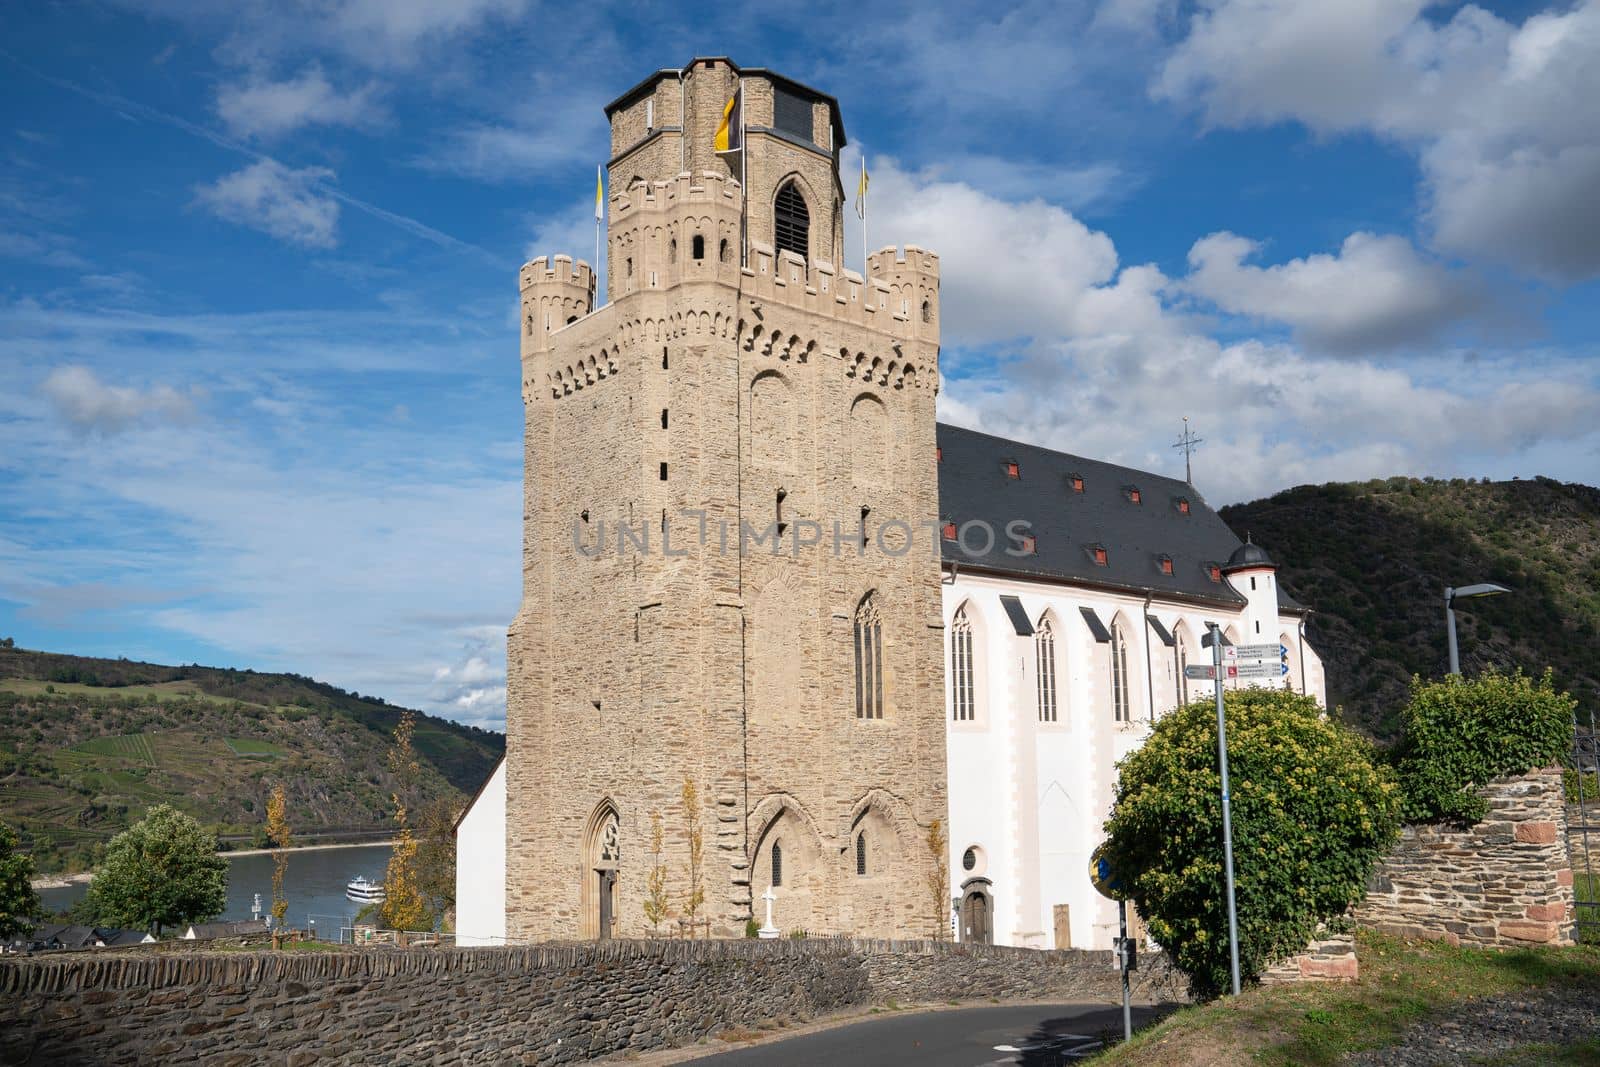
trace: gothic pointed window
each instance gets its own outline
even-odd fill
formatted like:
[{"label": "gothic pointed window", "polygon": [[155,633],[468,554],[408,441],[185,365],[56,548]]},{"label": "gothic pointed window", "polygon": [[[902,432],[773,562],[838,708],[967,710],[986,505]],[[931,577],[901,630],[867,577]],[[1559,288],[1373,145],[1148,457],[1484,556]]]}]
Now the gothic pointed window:
[{"label": "gothic pointed window", "polygon": [[804,198],[795,182],[790,181],[780,189],[775,200],[774,215],[774,237],[776,247],[779,253],[785,250],[791,251],[804,258],[809,258],[809,212]]},{"label": "gothic pointed window", "polygon": [[1184,633],[1180,631],[1175,634],[1174,665],[1174,673],[1175,689],[1178,705],[1182,706],[1188,703],[1188,691],[1187,678],[1185,672],[1188,665],[1188,648]]},{"label": "gothic pointed window", "polygon": [[856,872],[858,876],[866,876],[868,872],[868,860],[867,843],[864,830],[856,836]]},{"label": "gothic pointed window", "polygon": [[1131,707],[1128,666],[1127,641],[1123,625],[1119,619],[1113,624],[1111,648],[1111,679],[1113,708],[1115,721],[1120,723],[1131,722]]},{"label": "gothic pointed window", "polygon": [[952,622],[950,655],[953,702],[953,720],[958,721],[975,721],[975,686],[974,682],[972,626],[964,605],[956,614]]},{"label": "gothic pointed window", "polygon": [[1057,721],[1057,698],[1054,636],[1049,617],[1041,619],[1035,630],[1035,639],[1038,709],[1039,721],[1053,723]]},{"label": "gothic pointed window", "polygon": [[868,594],[858,606],[854,623],[854,644],[856,716],[862,719],[882,719],[884,711],[881,620],[872,595]]},{"label": "gothic pointed window", "polygon": [[771,873],[770,884],[774,887],[782,887],[782,851],[779,842],[774,842],[771,851]]}]

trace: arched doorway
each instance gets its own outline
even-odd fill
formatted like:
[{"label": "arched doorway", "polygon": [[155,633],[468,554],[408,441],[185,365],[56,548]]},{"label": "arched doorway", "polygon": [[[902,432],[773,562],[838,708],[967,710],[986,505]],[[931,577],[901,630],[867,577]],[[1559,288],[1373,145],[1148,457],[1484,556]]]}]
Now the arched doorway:
[{"label": "arched doorway", "polygon": [[960,913],[960,940],[964,943],[993,944],[993,908],[987,879],[973,879],[964,884]]},{"label": "arched doorway", "polygon": [[616,889],[620,860],[620,820],[616,809],[609,800],[601,803],[591,817],[586,843],[583,894],[584,913],[582,934],[589,938],[608,939],[616,934]]}]

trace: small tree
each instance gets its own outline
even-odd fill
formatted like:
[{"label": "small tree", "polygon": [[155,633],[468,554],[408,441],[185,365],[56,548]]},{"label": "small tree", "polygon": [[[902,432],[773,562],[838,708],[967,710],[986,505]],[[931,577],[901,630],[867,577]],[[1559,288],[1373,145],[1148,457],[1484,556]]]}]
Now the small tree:
[{"label": "small tree", "polygon": [[[1271,962],[1303,949],[1319,922],[1335,919],[1362,897],[1371,871],[1398,831],[1398,788],[1387,768],[1376,763],[1369,743],[1325,715],[1314,699],[1283,691],[1247,689],[1225,693],[1241,975],[1251,980]],[[1107,831],[1107,856],[1153,936],[1168,949],[1198,995],[1210,996],[1225,988],[1230,975],[1215,707],[1211,701],[1198,701],[1160,718],[1147,742],[1119,763],[1120,778]]]},{"label": "small tree", "polygon": [[925,840],[930,857],[931,865],[927,875],[926,886],[932,902],[932,938],[937,941],[945,939],[949,931],[948,906],[949,878],[948,838],[939,819],[935,818],[930,824]]},{"label": "small tree", "polygon": [[643,904],[644,913],[651,925],[653,934],[659,934],[659,924],[670,915],[667,890],[667,869],[662,858],[664,836],[662,816],[659,810],[651,813],[651,843],[652,865],[647,878],[647,894]]},{"label": "small tree", "polygon": [[454,825],[459,812],[455,803],[447,798],[439,798],[425,806],[420,814],[417,859],[417,874],[419,889],[426,899],[430,910],[441,916],[452,913],[455,905],[455,889],[456,845]]},{"label": "small tree", "polygon": [[35,866],[31,855],[19,849],[19,837],[8,824],[0,822],[0,943],[32,929],[36,918],[42,914],[41,902],[32,885]]},{"label": "small tree", "polygon": [[214,918],[226,908],[227,862],[216,854],[216,839],[192,818],[165,804],[150,808],[144,819],[114,837],[107,847],[105,859],[90,884],[83,911],[99,924],[148,929],[158,934],[165,928]]},{"label": "small tree", "polygon": [[688,889],[680,912],[688,925],[690,937],[694,935],[694,925],[699,909],[705,900],[702,879],[703,835],[698,791],[692,780],[686,778],[682,790],[682,804],[688,848],[689,868]]},{"label": "small tree", "polygon": [[1403,791],[1403,817],[1410,822],[1448,821],[1471,824],[1482,818],[1488,807],[1475,788],[1502,776],[1518,774],[1557,763],[1572,746],[1574,698],[1556,689],[1549,669],[1536,681],[1520,672],[1505,675],[1491,670],[1471,680],[1455,675],[1432,683],[1413,678],[1411,699],[1402,714],[1404,731],[1396,762]]},{"label": "small tree", "polygon": [[276,783],[268,798],[266,832],[274,847],[271,912],[274,922],[273,937],[275,948],[281,936],[280,932],[287,914],[287,902],[283,890],[292,833],[287,817],[287,798],[283,783]]},{"label": "small tree", "polygon": [[385,898],[378,913],[385,926],[398,930],[416,930],[432,926],[433,918],[419,886],[417,866],[417,843],[410,828],[406,798],[410,796],[421,771],[413,748],[414,714],[408,710],[401,713],[388,756],[388,764],[394,780],[394,791],[391,796],[395,812],[396,834],[385,878]]}]

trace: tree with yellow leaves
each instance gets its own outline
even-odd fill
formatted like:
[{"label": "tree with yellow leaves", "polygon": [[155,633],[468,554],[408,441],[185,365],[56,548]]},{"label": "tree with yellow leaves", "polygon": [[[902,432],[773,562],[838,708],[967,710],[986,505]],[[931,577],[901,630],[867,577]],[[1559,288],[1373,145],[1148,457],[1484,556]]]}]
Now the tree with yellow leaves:
[{"label": "tree with yellow leaves", "polygon": [[926,884],[933,906],[932,915],[933,919],[932,936],[936,941],[945,939],[949,932],[947,893],[949,889],[948,839],[940,820],[936,818],[930,824],[925,842],[930,855],[931,865],[926,878]]},{"label": "tree with yellow leaves", "polygon": [[266,804],[267,819],[266,832],[274,847],[271,914],[273,918],[273,937],[274,947],[278,947],[287,911],[287,902],[283,889],[292,834],[287,815],[287,800],[285,788],[281,782],[275,784]]},{"label": "tree with yellow leaves", "polygon": [[697,914],[705,899],[702,880],[703,836],[700,805],[697,788],[691,779],[685,779],[682,790],[682,803],[689,854],[689,885],[681,911],[690,937],[694,937],[694,926]]},{"label": "tree with yellow leaves", "polygon": [[647,894],[643,904],[645,915],[651,925],[653,934],[659,933],[659,924],[670,915],[667,890],[667,869],[662,859],[664,836],[662,818],[659,810],[651,813],[652,864],[647,880]]},{"label": "tree with yellow leaves", "polygon": [[396,834],[385,878],[385,898],[377,912],[383,926],[398,930],[419,930],[433,927],[433,917],[420,887],[417,869],[417,842],[410,828],[406,800],[412,793],[421,771],[413,745],[414,713],[408,710],[401,713],[388,756],[388,762],[393,781],[392,801],[395,809]]}]

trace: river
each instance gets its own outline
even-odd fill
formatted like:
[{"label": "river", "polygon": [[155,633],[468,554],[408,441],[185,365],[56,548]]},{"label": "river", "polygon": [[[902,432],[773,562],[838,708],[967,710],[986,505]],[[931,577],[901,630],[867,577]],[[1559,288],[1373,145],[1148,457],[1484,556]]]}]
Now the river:
[{"label": "river", "polygon": [[[287,923],[302,929],[313,918],[318,935],[336,941],[340,925],[346,925],[362,906],[345,898],[345,885],[359,874],[381,883],[392,850],[389,844],[347,847],[341,849],[291,850],[285,878],[285,894],[288,904]],[[221,918],[229,920],[251,919],[254,895],[259,892],[264,911],[271,905],[273,858],[269,853],[228,857],[228,904]],[[67,908],[86,894],[86,883],[38,891],[46,911],[54,912]]]}]

